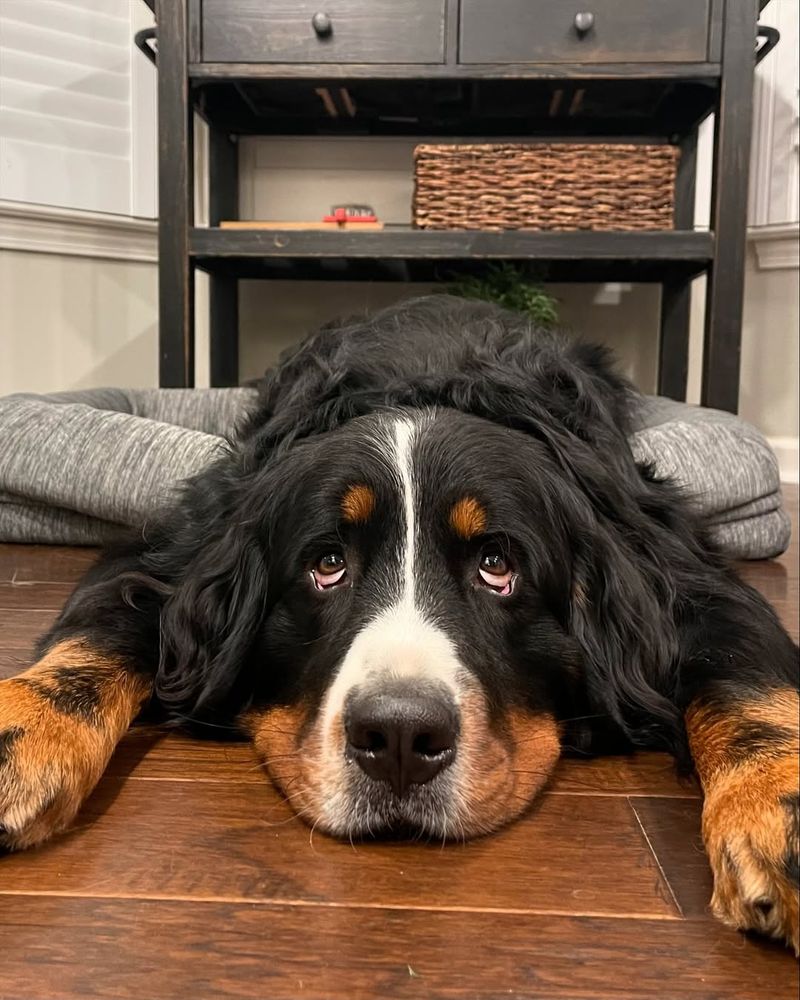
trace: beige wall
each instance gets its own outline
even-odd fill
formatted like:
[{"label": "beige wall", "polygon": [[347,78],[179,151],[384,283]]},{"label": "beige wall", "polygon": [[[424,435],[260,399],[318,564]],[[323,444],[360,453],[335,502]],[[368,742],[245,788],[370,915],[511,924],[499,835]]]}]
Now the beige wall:
[{"label": "beige wall", "polygon": [[[798,466],[798,436],[800,429],[800,277],[797,267],[766,269],[760,267],[754,245],[751,240],[747,253],[743,320],[739,411],[741,416],[755,425],[769,438],[779,457],[784,478],[795,483],[800,477]],[[692,304],[689,375],[687,398],[690,402],[699,402],[701,381],[705,282],[704,278],[696,280]]]},{"label": "beige wall", "polygon": [[745,289],[740,407],[741,415],[756,424],[771,438],[794,438],[796,449],[798,436],[800,388],[800,288],[797,269],[760,270],[757,264],[755,250],[750,246]]},{"label": "beige wall", "polygon": [[4,250],[0,250],[0,394],[22,391],[44,392],[105,385],[144,386],[157,384],[157,268],[151,264]]},{"label": "beige wall", "polygon": [[[242,379],[255,377],[276,360],[281,351],[301,338],[305,332],[335,317],[379,308],[399,299],[438,290],[436,286],[387,283],[311,282],[249,282],[242,282],[240,297],[241,320],[240,371]],[[624,371],[646,391],[652,391],[655,383],[656,359],[656,342],[653,332],[657,323],[658,289],[651,286],[634,286],[620,293],[618,305],[596,304],[603,296],[602,285],[552,285],[549,290],[559,299],[559,311],[564,328],[609,344],[617,351]]]}]

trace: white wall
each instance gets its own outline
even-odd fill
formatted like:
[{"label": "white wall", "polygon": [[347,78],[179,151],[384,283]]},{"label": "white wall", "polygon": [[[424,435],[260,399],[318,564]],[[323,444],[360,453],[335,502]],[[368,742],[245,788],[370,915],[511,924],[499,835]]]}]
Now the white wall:
[{"label": "white wall", "polygon": [[155,264],[0,250],[0,395],[20,391],[44,392],[98,386],[157,386],[157,269]]}]

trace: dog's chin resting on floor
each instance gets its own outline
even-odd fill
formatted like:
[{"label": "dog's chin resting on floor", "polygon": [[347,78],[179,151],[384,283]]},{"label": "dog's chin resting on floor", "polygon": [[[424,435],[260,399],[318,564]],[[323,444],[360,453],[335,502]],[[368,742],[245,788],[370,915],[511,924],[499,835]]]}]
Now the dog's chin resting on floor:
[{"label": "dog's chin resting on floor", "polygon": [[492,831],[523,813],[546,782],[564,746],[592,753],[638,747],[667,749],[698,774],[704,791],[703,835],[714,877],[713,910],[724,922],[798,944],[798,652],[770,607],[715,554],[683,491],[635,463],[625,437],[635,393],[611,368],[605,351],[535,329],[522,317],[484,304],[437,295],[402,303],[370,317],[322,329],[261,380],[259,403],[223,458],[191,482],[163,517],[103,553],[41,641],[35,666],[0,685],[0,843],[10,850],[36,845],[69,825],[132,720],[144,709],[166,722],[237,726],[250,736],[272,779],[305,819],[336,836],[421,835],[459,839]]}]

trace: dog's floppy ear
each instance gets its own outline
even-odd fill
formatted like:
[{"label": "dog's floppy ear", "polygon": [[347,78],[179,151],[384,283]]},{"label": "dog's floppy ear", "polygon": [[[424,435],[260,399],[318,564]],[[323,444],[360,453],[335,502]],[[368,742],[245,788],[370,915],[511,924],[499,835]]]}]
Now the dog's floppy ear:
[{"label": "dog's floppy ear", "polygon": [[221,506],[194,513],[194,518],[180,528],[170,547],[168,559],[181,565],[162,608],[160,626],[160,657],[155,688],[158,699],[170,713],[197,720],[205,716],[241,707],[248,655],[266,613],[268,576],[266,555],[261,538],[232,509]]},{"label": "dog's floppy ear", "polygon": [[573,554],[570,630],[583,650],[587,688],[596,711],[609,713],[635,744],[659,744],[684,762],[689,758],[679,704],[677,665],[682,657],[684,618],[697,610],[691,606],[698,576],[709,558],[678,486],[654,478],[650,470],[638,468],[628,450],[619,452],[617,464],[608,462],[585,443],[571,436],[543,435],[556,457],[564,476],[561,509],[569,511],[570,544]]},{"label": "dog's floppy ear", "polygon": [[664,748],[675,752],[682,742],[681,718],[670,695],[679,640],[675,624],[673,582],[625,536],[625,528],[606,523],[602,515],[580,532],[573,563],[570,629],[582,649],[587,688],[593,708],[609,714],[635,744],[658,742]]}]

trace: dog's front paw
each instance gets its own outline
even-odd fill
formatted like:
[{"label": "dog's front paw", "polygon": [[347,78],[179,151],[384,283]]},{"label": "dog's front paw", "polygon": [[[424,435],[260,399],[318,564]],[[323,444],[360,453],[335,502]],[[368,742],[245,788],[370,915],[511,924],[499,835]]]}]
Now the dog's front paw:
[{"label": "dog's front paw", "polygon": [[711,903],[713,913],[725,923],[740,930],[751,930],[784,941],[800,956],[800,825],[798,789],[798,761],[785,758],[762,760],[751,766],[736,767],[718,778],[707,791],[703,814],[703,834],[714,877],[714,890]]},{"label": "dog's front paw", "polygon": [[36,845],[63,829],[72,821],[83,801],[98,780],[108,758],[107,741],[102,730],[89,715],[89,699],[83,701],[84,712],[80,712],[80,702],[74,702],[74,712],[64,711],[67,703],[56,688],[23,677],[0,682],[0,849],[15,850]]},{"label": "dog's front paw", "polygon": [[152,680],[124,668],[119,662],[81,640],[68,640],[53,647],[37,664],[18,677],[0,682],[0,848],[15,850],[36,845],[68,826],[104,771],[114,747],[151,691]]}]

